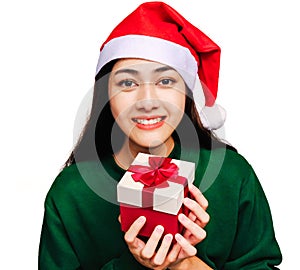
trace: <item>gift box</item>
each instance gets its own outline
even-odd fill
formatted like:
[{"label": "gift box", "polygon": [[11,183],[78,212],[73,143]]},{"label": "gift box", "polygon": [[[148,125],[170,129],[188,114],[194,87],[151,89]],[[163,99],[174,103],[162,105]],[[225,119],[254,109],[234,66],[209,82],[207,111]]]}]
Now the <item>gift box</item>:
[{"label": "gift box", "polygon": [[126,232],[134,221],[141,216],[145,216],[147,220],[139,234],[140,235],[149,237],[157,225],[162,225],[164,228],[164,234],[170,233],[174,235],[182,232],[183,228],[177,218],[180,213],[188,214],[188,210],[183,204],[183,199],[188,196],[188,184],[194,182],[195,164],[191,162],[162,157],[143,153],[139,153],[136,157],[133,162],[120,181],[117,186],[117,197],[120,204],[121,224],[121,229]]}]

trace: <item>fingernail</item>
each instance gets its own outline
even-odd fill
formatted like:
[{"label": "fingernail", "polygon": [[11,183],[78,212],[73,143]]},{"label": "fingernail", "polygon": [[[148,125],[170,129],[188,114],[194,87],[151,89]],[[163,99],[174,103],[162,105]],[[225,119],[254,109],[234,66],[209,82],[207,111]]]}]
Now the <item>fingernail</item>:
[{"label": "fingernail", "polygon": [[176,234],[175,237],[176,241],[180,242],[181,240],[182,242],[182,238],[183,238],[180,234]]},{"label": "fingernail", "polygon": [[180,213],[178,217],[180,221],[184,221],[185,219],[185,215],[181,213],[181,215]]},{"label": "fingernail", "polygon": [[139,224],[140,223],[144,223],[146,221],[146,217],[144,216],[140,216],[138,219]]},{"label": "fingernail", "polygon": [[157,232],[162,233],[164,231],[164,227],[160,225],[158,225],[155,229]]},{"label": "fingernail", "polygon": [[164,238],[168,241],[171,241],[173,237],[172,234],[167,234],[167,236],[166,234]]},{"label": "fingernail", "polygon": [[186,197],[185,199],[184,197],[184,204],[188,206],[192,205],[191,204],[191,200],[190,199]]}]

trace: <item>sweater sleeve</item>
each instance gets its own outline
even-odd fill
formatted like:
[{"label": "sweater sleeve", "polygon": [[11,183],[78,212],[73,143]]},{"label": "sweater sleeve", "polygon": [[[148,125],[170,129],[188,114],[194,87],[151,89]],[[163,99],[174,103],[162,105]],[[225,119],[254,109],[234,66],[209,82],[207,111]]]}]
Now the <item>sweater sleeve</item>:
[{"label": "sweater sleeve", "polygon": [[243,182],[240,193],[238,223],[234,243],[229,257],[224,266],[224,270],[265,269],[278,269],[275,265],[279,265],[282,259],[280,250],[277,242],[275,236],[270,209],[264,192],[252,168],[251,169],[250,174]]},{"label": "sweater sleeve", "polygon": [[80,269],[80,264],[78,259],[68,238],[66,231],[60,218],[59,214],[54,205],[46,201],[45,204],[45,210],[43,223],[40,242],[39,251],[39,270],[46,270],[67,269],[71,270]]},{"label": "sweater sleeve", "polygon": [[[78,270],[83,268],[69,238],[66,230],[54,203],[49,198],[45,204],[45,210],[43,223],[40,242],[38,264],[40,270],[56,270],[60,269],[69,270]],[[131,253],[127,249],[120,257],[112,259],[102,266],[93,266],[93,269],[106,270],[140,270],[147,269],[136,261]]]}]

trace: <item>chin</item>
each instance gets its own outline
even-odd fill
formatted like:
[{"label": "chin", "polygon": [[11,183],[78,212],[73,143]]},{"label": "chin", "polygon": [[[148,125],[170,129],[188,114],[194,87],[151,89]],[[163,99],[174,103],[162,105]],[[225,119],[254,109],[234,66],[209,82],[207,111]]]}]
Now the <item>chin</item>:
[{"label": "chin", "polygon": [[161,147],[159,146],[163,146],[168,139],[169,138],[156,137],[150,136],[148,139],[146,135],[142,140],[134,140],[135,144],[143,148],[148,148],[146,149]]}]

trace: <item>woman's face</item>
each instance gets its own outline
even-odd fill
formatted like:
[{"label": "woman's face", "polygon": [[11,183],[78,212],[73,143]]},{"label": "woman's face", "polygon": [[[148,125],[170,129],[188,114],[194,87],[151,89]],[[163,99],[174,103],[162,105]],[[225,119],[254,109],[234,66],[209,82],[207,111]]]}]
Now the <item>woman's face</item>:
[{"label": "woman's face", "polygon": [[119,126],[131,141],[138,146],[143,147],[156,147],[171,140],[173,142],[171,135],[183,117],[185,102],[185,84],[181,76],[173,69],[161,63],[138,59],[120,59],[114,66],[109,78],[109,94],[111,110],[116,121]]}]

